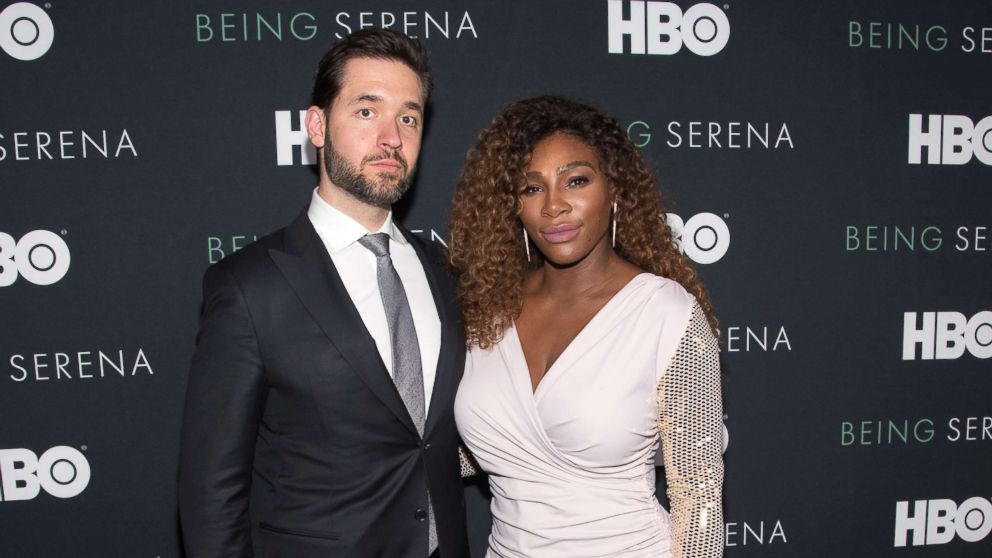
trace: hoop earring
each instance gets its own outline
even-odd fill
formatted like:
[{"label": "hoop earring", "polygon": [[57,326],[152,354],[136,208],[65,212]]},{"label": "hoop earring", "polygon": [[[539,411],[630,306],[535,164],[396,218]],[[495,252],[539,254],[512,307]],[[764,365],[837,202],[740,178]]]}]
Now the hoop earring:
[{"label": "hoop earring", "polygon": [[617,222],[616,218],[617,208],[617,203],[615,200],[613,204],[612,229],[612,247],[615,248],[616,246],[616,242]]},{"label": "hoop earring", "polygon": [[523,228],[523,233],[525,248],[526,256],[528,262],[531,262],[531,257],[529,247],[529,239],[528,234],[525,228]]}]

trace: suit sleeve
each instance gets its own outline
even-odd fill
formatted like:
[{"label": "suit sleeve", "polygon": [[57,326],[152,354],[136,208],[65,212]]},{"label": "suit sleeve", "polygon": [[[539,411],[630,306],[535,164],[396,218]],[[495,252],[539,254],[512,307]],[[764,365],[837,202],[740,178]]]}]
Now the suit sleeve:
[{"label": "suit sleeve", "polygon": [[674,356],[661,377],[658,388],[659,427],[671,510],[672,558],[717,558],[723,555],[724,529],[722,509],[722,490],[724,466],[722,456],[722,403],[718,345],[699,303],[694,303],[692,317]]},{"label": "suit sleeve", "polygon": [[250,557],[252,552],[248,507],[255,442],[264,403],[264,371],[251,316],[243,293],[234,276],[224,268],[215,266],[208,269],[203,282],[203,302],[195,351],[190,369],[182,427],[178,495],[184,545],[187,558]]}]

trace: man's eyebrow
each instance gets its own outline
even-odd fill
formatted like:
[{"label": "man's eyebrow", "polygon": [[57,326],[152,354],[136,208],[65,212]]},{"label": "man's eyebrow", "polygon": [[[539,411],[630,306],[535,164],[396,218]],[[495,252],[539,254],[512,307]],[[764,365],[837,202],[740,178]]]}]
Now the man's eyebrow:
[{"label": "man's eyebrow", "polygon": [[[349,104],[356,104],[365,102],[376,103],[382,103],[386,100],[382,96],[374,93],[361,93],[351,100]],[[417,111],[422,114],[424,112],[421,104],[414,101],[408,101],[402,104],[405,109]]]},{"label": "man's eyebrow", "polygon": [[384,101],[382,96],[371,93],[362,93],[355,97],[350,103],[351,104],[365,102],[380,103]]}]

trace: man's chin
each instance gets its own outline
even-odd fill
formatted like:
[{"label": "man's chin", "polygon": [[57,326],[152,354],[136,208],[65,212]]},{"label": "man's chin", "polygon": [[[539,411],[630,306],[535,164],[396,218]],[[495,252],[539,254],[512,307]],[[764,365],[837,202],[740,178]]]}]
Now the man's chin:
[{"label": "man's chin", "polygon": [[372,184],[376,190],[380,192],[387,191],[397,191],[401,196],[409,187],[407,178],[404,174],[396,173],[381,173],[369,178],[368,183]]},{"label": "man's chin", "polygon": [[397,180],[390,183],[379,181],[375,184],[371,197],[374,199],[370,200],[377,205],[391,205],[401,199],[407,189],[401,187],[401,182]]},{"label": "man's chin", "polygon": [[376,187],[391,187],[396,188],[406,177],[405,173],[398,171],[379,171],[364,175],[366,180],[378,186]]}]

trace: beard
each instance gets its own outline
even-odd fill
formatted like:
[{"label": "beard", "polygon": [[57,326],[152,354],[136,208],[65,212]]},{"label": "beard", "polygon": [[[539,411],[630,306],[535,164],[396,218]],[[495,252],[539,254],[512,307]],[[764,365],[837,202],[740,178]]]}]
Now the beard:
[{"label": "beard", "polygon": [[[378,206],[389,206],[397,202],[410,187],[414,168],[409,168],[404,158],[396,151],[384,151],[374,155],[368,155],[364,157],[357,168],[340,155],[328,141],[323,152],[323,165],[330,181],[359,200],[368,204]],[[371,178],[362,173],[366,164],[391,158],[403,167],[399,176],[381,175],[375,178]]]}]

